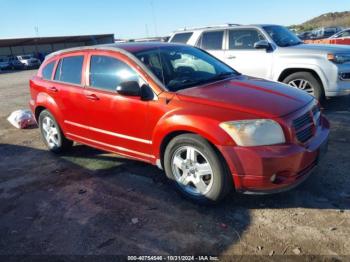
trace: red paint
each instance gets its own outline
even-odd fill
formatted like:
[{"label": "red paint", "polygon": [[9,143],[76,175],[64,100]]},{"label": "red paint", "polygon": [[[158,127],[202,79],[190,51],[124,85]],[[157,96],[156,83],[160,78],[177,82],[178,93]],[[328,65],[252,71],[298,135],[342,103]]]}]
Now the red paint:
[{"label": "red paint", "polygon": [[[107,151],[124,155],[154,164],[161,158],[161,144],[167,136],[174,132],[189,132],[198,134],[210,141],[224,157],[232,174],[236,189],[240,191],[261,191],[278,189],[296,183],[303,175],[305,171],[313,167],[317,159],[319,146],[327,139],[329,132],[329,122],[322,116],[322,123],[316,135],[305,144],[298,143],[291,122],[305,112],[310,111],[313,105],[313,100],[309,95],[279,83],[241,76],[187,89],[173,93],[162,89],[151,77],[126,56],[116,51],[91,49],[82,51],[75,51],[53,57],[43,63],[37,75],[30,80],[31,99],[30,104],[33,113],[40,107],[48,109],[55,117],[67,138]],[[88,71],[91,54],[103,54],[117,58],[128,64],[147,80],[159,99],[151,101],[143,101],[138,97],[129,97],[88,87],[86,72]],[[221,122],[226,121],[266,118],[274,119],[281,125],[286,138],[286,143],[282,145],[251,147],[239,147],[225,131],[218,126]],[[58,61],[62,56],[83,54],[85,58],[83,68],[81,87],[42,79],[42,68],[51,61]],[[136,44],[122,47],[127,51],[141,50],[154,47],[160,44]],[[276,173],[278,177],[274,184],[270,180],[271,175]]]},{"label": "red paint", "polygon": [[343,37],[341,38],[330,38],[314,40],[305,40],[304,42],[308,44],[329,44],[346,45],[350,45],[350,38],[348,37]]}]

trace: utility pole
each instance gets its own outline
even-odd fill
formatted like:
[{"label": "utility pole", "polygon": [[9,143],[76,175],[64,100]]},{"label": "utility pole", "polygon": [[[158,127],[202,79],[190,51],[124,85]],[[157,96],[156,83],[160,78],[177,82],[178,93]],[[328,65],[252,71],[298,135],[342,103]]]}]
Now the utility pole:
[{"label": "utility pole", "polygon": [[37,26],[35,26],[34,29],[36,37],[39,37],[39,27]]}]

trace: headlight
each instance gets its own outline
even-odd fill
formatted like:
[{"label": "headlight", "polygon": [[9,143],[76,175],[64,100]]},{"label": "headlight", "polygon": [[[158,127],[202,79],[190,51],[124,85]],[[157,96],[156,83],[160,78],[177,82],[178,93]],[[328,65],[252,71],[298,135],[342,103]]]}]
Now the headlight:
[{"label": "headlight", "polygon": [[276,122],[272,120],[266,119],[257,119],[255,120],[249,120],[222,122],[220,125],[221,128],[226,131],[239,146],[254,146],[269,145],[285,143],[285,139],[283,131],[280,125]]},{"label": "headlight", "polygon": [[328,54],[327,57],[327,59],[335,63],[341,64],[343,63],[350,62],[350,54]]}]

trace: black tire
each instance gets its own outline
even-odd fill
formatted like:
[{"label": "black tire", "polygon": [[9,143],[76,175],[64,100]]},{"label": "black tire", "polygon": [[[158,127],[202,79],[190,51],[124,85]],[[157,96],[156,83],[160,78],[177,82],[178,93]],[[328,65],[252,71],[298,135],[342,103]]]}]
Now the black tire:
[{"label": "black tire", "polygon": [[324,94],[324,90],[322,84],[313,74],[309,72],[305,72],[301,71],[302,72],[297,72],[289,75],[282,81],[287,84],[288,84],[294,80],[297,80],[301,79],[305,80],[309,82],[313,90],[313,94],[316,99],[320,101],[320,102],[324,100],[325,96]]},{"label": "black tire", "polygon": [[[167,146],[164,155],[164,167],[166,175],[175,186],[182,196],[199,204],[213,204],[218,202],[224,198],[233,188],[233,178],[229,171],[226,163],[222,156],[218,153],[208,141],[198,135],[192,134],[183,134],[172,139]],[[200,152],[210,164],[212,172],[212,185],[205,194],[200,194],[194,195],[185,190],[183,185],[182,185],[176,180],[172,165],[173,158],[178,150],[187,146],[189,146]]]},{"label": "black tire", "polygon": [[[73,141],[67,139],[64,135],[60,127],[55,119],[51,113],[47,110],[44,110],[40,113],[39,118],[39,126],[43,141],[51,152],[57,153],[61,153],[66,151],[70,149],[73,145]],[[43,126],[45,119],[46,118],[47,118],[51,119],[53,123],[57,130],[57,144],[53,145],[52,144],[50,145],[47,139],[46,140],[45,131]]]}]

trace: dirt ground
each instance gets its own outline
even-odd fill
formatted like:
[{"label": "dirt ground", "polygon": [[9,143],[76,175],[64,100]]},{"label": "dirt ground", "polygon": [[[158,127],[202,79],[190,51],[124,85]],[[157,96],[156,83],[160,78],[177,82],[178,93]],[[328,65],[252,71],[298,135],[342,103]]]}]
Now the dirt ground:
[{"label": "dirt ground", "polygon": [[350,97],[334,98],[326,102],[325,111],[332,125],[328,155],[320,164],[317,171],[303,184],[290,192],[268,196],[252,196],[232,194],[220,205],[213,207],[197,206],[181,198],[166,181],[162,172],[153,166],[119,157],[77,144],[69,154],[58,156],[48,152],[41,140],[38,129],[19,130],[11,126],[6,119],[13,110],[27,108],[29,99],[28,80],[36,71],[31,71],[0,74],[0,255],[179,255],[214,255],[224,258],[228,255],[267,255],[258,258],[267,260],[286,255],[320,255],[337,258],[350,259]]}]

